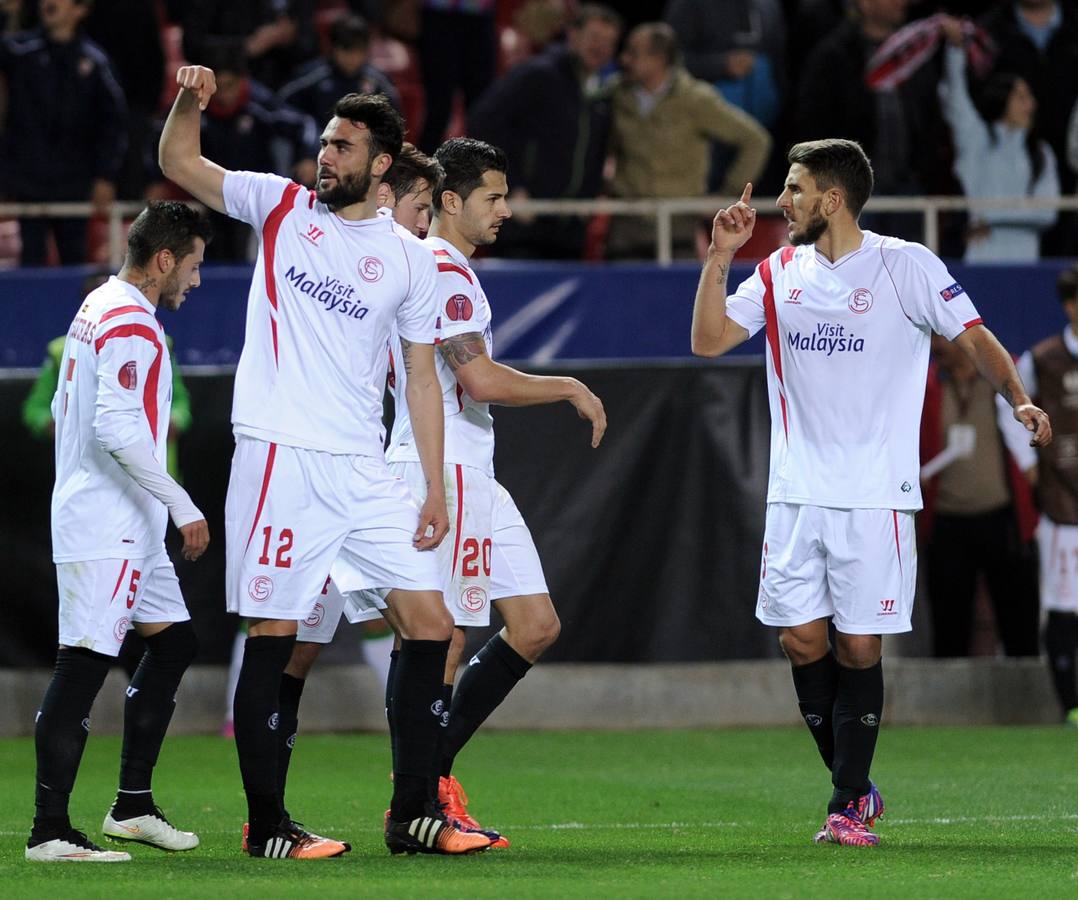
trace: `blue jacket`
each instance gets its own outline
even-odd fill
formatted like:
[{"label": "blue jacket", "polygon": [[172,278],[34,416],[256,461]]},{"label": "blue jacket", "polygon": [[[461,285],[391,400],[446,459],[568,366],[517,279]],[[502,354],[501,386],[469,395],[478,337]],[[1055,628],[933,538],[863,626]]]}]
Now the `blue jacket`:
[{"label": "blue jacket", "polygon": [[127,105],[109,58],[96,44],[80,35],[67,44],[52,43],[41,28],[0,39],[0,72],[8,82],[9,107],[0,158],[0,190],[19,200],[86,200],[95,179],[115,180],[127,147]]}]

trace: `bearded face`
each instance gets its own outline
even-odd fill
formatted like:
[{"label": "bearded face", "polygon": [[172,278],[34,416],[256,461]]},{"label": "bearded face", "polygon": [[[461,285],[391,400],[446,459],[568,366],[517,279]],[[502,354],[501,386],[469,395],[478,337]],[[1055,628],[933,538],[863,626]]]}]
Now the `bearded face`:
[{"label": "bearded face", "polygon": [[316,189],[316,198],[334,211],[367,200],[372,184],[372,161],[369,158],[363,171],[341,175],[327,170],[323,165],[319,165],[317,172]]}]

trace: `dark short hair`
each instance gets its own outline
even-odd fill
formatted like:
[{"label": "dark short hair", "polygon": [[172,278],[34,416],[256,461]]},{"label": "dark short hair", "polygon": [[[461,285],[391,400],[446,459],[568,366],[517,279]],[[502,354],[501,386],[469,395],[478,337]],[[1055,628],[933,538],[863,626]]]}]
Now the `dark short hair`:
[{"label": "dark short hair", "polygon": [[620,34],[624,27],[624,18],[616,11],[607,5],[599,3],[584,3],[579,6],[575,15],[570,23],[569,27],[575,30],[583,29],[591,20],[600,20],[617,28]]},{"label": "dark short hair", "polygon": [[424,179],[430,186],[432,191],[437,189],[442,177],[442,168],[437,160],[425,154],[409,142],[403,142],[400,153],[393,160],[392,164],[382,178],[382,183],[389,186],[398,202],[410,193],[414,193],[418,182]]},{"label": "dark short hair", "polygon": [[1058,294],[1061,302],[1078,299],[1078,263],[1062,271],[1058,277],[1056,284]]},{"label": "dark short hair", "polygon": [[400,115],[385,96],[381,94],[366,94],[350,93],[338,100],[334,107],[333,113],[335,117],[365,124],[370,134],[370,148],[372,157],[385,152],[395,159],[400,154],[404,136],[404,123]]},{"label": "dark short hair", "polygon": [[665,22],[651,22],[641,24],[634,30],[646,35],[648,40],[648,49],[650,53],[661,56],[668,67],[676,66],[680,60],[680,53],[677,35],[673,28]]},{"label": "dark short hair", "polygon": [[846,194],[846,205],[856,220],[871,194],[873,187],[873,173],[870,161],[859,143],[845,139],[824,139],[795,144],[789,151],[787,159],[790,164],[799,164],[809,171],[821,191],[837,186]]},{"label": "dark short hair", "polygon": [[157,252],[168,249],[180,261],[194,250],[194,239],[200,238],[208,245],[212,239],[212,227],[207,218],[185,203],[171,200],[151,201],[132,223],[128,236],[127,263],[140,268],[146,266]]},{"label": "dark short hair", "polygon": [[332,21],[328,30],[328,36],[331,47],[343,49],[365,49],[369,47],[370,39],[370,32],[366,20],[355,14],[343,14]]},{"label": "dark short hair", "polygon": [[452,138],[441,145],[435,153],[435,160],[441,165],[444,174],[433,194],[433,205],[436,212],[442,209],[442,197],[445,191],[452,191],[465,200],[482,182],[486,171],[495,171],[503,173],[507,172],[507,158],[502,150],[488,143],[470,138]]}]

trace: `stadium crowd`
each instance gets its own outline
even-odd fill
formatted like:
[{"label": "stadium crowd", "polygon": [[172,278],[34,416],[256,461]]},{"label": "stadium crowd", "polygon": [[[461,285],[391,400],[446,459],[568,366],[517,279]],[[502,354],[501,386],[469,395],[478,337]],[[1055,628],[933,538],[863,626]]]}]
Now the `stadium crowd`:
[{"label": "stadium crowd", "polygon": [[[411,141],[431,153],[446,136],[469,134],[506,148],[513,199],[645,198],[735,194],[746,179],[756,183],[758,197],[779,192],[788,145],[829,135],[857,139],[872,158],[880,195],[1059,196],[1073,193],[1078,173],[1078,7],[1073,0],[921,1],[913,0],[668,0],[600,5],[561,0],[313,0],[209,2],[205,0],[5,0],[0,6],[0,89],[3,99],[0,200],[29,202],[91,201],[100,217],[114,200],[184,196],[156,170],[156,145],[175,91],[172,74],[187,61],[215,68],[221,85],[203,125],[203,142],[225,165],[276,172],[312,183],[318,133],[334,100],[348,91],[384,93],[405,116]],[[1073,217],[1048,210],[998,210],[942,216],[941,255],[976,260],[1026,261],[1076,252]],[[564,218],[557,227],[519,217],[506,227],[496,254],[533,258],[620,258],[652,255],[651,223],[633,218]],[[104,255],[102,220],[25,218],[0,224],[7,264],[73,263]],[[250,259],[254,248],[244,230],[231,228],[212,244],[211,258]],[[706,245],[704,224],[689,216],[675,223],[675,251],[692,257]],[[920,240],[918,215],[872,215],[868,227]],[[63,146],[63,165],[48,151]]]}]

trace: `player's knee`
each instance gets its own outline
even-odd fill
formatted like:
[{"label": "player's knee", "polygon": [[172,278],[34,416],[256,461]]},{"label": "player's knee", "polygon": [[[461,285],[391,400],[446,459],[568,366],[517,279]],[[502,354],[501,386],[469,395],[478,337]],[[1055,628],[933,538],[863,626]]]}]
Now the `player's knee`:
[{"label": "player's knee", "polygon": [[790,630],[782,630],[779,635],[779,645],[784,654],[792,665],[799,666],[810,664],[823,656],[827,651],[826,645],[821,648],[816,641],[808,639]]},{"label": "player's knee", "polygon": [[190,620],[173,623],[161,631],[144,639],[149,652],[153,657],[156,665],[165,668],[184,670],[191,664],[198,652],[199,644]]},{"label": "player's knee", "polygon": [[561,628],[560,619],[552,606],[540,612],[507,624],[505,635],[507,642],[523,656],[533,662],[556,641],[560,634]]},{"label": "player's knee", "polygon": [[295,678],[306,679],[314,664],[321,652],[323,645],[318,643],[306,641],[297,641],[293,648],[291,656],[285,672]]},{"label": "player's knee", "polygon": [[54,677],[73,683],[84,684],[92,688],[96,684],[96,690],[102,685],[112,664],[116,662],[114,658],[85,648],[61,646],[56,657],[54,669]]},{"label": "player's knee", "polygon": [[835,655],[839,664],[846,668],[855,669],[863,669],[870,668],[880,661],[882,643],[879,637],[872,635],[850,635],[838,634],[836,642]]}]

